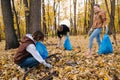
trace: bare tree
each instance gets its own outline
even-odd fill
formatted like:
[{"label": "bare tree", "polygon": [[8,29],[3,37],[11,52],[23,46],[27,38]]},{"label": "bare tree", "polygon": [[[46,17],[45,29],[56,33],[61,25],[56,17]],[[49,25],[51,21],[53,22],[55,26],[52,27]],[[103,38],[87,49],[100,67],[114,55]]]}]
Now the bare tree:
[{"label": "bare tree", "polygon": [[56,34],[57,25],[56,22],[56,11],[57,7],[56,0],[54,0],[53,6],[54,14],[54,30],[55,30],[54,34]]},{"label": "bare tree", "polygon": [[70,34],[73,34],[73,25],[72,12],[72,5],[71,4],[72,0],[70,0],[70,25],[71,29]]},{"label": "bare tree", "polygon": [[90,15],[89,28],[92,26],[93,22],[94,11],[93,6],[95,3],[95,1],[94,0],[90,0],[91,8]]},{"label": "bare tree", "polygon": [[44,0],[42,0],[42,6],[43,18],[43,30],[44,34],[47,34],[47,29],[46,22],[45,9],[45,4]]},{"label": "bare tree", "polygon": [[107,10],[108,13],[110,18],[109,29],[109,34],[112,34],[113,36],[114,41],[117,46],[116,35],[116,31],[114,22],[115,18],[115,1],[117,0],[110,0],[111,8],[111,14],[109,11],[108,7],[107,0],[105,0],[105,2]]},{"label": "bare tree", "polygon": [[2,36],[1,31],[2,33],[1,25],[1,21],[0,24],[0,43],[1,41],[1,34]]},{"label": "bare tree", "polygon": [[50,4],[50,0],[48,0],[47,10],[48,22],[48,26],[47,24],[48,28],[48,32],[49,31],[50,23],[50,18],[49,9],[50,5],[48,4]]},{"label": "bare tree", "polygon": [[20,31],[19,22],[18,13],[15,8],[14,0],[12,0],[13,12],[13,13],[15,16],[17,28],[17,35],[19,41],[20,39]]},{"label": "bare tree", "polygon": [[60,0],[58,2],[58,26],[60,22]]},{"label": "bare tree", "polygon": [[117,0],[117,4],[118,14],[118,30],[120,33],[120,14],[119,16],[120,12],[120,0]]},{"label": "bare tree", "polygon": [[87,0],[84,0],[85,5],[84,3],[85,8],[84,13],[85,11],[84,17],[85,15],[84,20],[84,33],[87,33],[87,22],[86,18],[87,10]]},{"label": "bare tree", "polygon": [[23,0],[25,11],[25,15],[26,27],[26,33],[28,33],[29,29],[29,25],[30,13],[29,9],[28,2],[27,0]]},{"label": "bare tree", "polygon": [[5,50],[13,48],[17,48],[19,45],[19,41],[18,43],[17,37],[15,33],[14,27],[13,23],[14,24],[13,20],[13,16],[11,6],[11,0],[1,0],[2,11],[4,24],[5,36],[6,45],[5,46]]},{"label": "bare tree", "polygon": [[76,4],[77,0],[73,0],[74,8],[74,35],[78,34],[77,33],[76,22]]}]

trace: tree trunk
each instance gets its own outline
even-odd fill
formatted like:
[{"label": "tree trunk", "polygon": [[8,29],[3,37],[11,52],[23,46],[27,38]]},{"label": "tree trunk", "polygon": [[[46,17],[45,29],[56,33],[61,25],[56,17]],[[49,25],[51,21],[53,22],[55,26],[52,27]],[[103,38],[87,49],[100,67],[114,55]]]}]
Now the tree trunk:
[{"label": "tree trunk", "polygon": [[41,25],[40,27],[40,21],[41,23],[40,19],[41,11],[40,13],[41,8],[41,4],[40,6],[41,3],[41,0],[31,0],[30,3],[30,19],[29,30],[28,28],[29,32],[28,30],[29,33],[34,33],[35,31],[40,30]]},{"label": "tree trunk", "polygon": [[30,14],[30,10],[28,9],[30,9],[28,5],[28,1],[27,0],[23,0],[25,11],[25,15],[26,27],[26,33],[30,32],[29,31],[29,24]]},{"label": "tree trunk", "polygon": [[[15,17],[16,21],[17,29],[17,37],[19,41],[20,39],[20,30],[19,23],[18,14],[15,9],[14,0],[12,0],[12,4]],[[14,18],[14,17],[13,16],[13,18]]]},{"label": "tree trunk", "polygon": [[70,28],[71,26],[70,34],[74,35],[73,34],[73,23],[72,18],[72,14],[71,11],[72,13],[71,6],[72,6],[71,3],[73,1],[70,0]]},{"label": "tree trunk", "polygon": [[87,22],[88,26],[87,30],[88,32],[91,26],[90,25],[90,15],[91,9],[90,5],[91,7],[90,3],[91,4],[90,0],[88,0],[88,21]]},{"label": "tree trunk", "polygon": [[47,31],[49,32],[50,23],[50,19],[49,8],[50,1],[48,0],[47,12],[48,19],[48,23],[47,27],[48,25],[48,30]]},{"label": "tree trunk", "polygon": [[45,10],[45,5],[44,0],[42,0],[42,6],[43,18],[43,31],[46,36],[47,33],[47,28],[46,23]]},{"label": "tree trunk", "polygon": [[84,13],[85,11],[84,23],[84,33],[87,33],[87,22],[86,18],[87,10],[87,0],[86,1],[84,0],[85,5],[84,3],[85,9]]},{"label": "tree trunk", "polygon": [[0,43],[1,41],[1,34],[2,36],[1,31],[2,33],[1,25],[1,21],[0,24]]},{"label": "tree trunk", "polygon": [[77,0],[73,0],[74,8],[74,35],[77,35],[76,22],[76,4]]},{"label": "tree trunk", "polygon": [[116,31],[114,22],[115,18],[115,0],[111,0],[111,13],[109,27],[110,25],[110,32],[112,32],[114,41],[117,46],[116,35]]},{"label": "tree trunk", "polygon": [[107,0],[105,0],[105,2],[107,10],[108,13],[110,18],[110,22],[108,26],[109,26],[109,29],[108,34],[113,34],[113,38],[116,45],[117,45],[116,36],[116,31],[114,22],[115,14],[115,0],[110,0],[111,6],[111,15],[108,8]]},{"label": "tree trunk", "polygon": [[5,36],[6,45],[5,46],[5,50],[13,48],[17,48],[19,45],[19,41],[18,43],[17,37],[15,33],[14,27],[13,23],[14,25],[13,20],[13,16],[11,6],[11,0],[1,0],[2,11],[4,24]]},{"label": "tree trunk", "polygon": [[118,32],[120,32],[120,0],[117,0],[117,4],[118,12]]},{"label": "tree trunk", "polygon": [[119,16],[120,12],[120,1],[119,3],[120,0],[117,0],[117,4],[118,12],[118,32],[120,32],[120,14]]},{"label": "tree trunk", "polygon": [[59,4],[58,11],[58,26],[60,22],[60,1],[58,1],[58,6]]},{"label": "tree trunk", "polygon": [[94,0],[91,0],[91,8],[90,17],[89,28],[91,28],[93,23],[94,10],[93,7],[94,4]]},{"label": "tree trunk", "polygon": [[54,0],[53,8],[54,12],[54,34],[52,36],[55,34],[56,34],[56,1]]}]

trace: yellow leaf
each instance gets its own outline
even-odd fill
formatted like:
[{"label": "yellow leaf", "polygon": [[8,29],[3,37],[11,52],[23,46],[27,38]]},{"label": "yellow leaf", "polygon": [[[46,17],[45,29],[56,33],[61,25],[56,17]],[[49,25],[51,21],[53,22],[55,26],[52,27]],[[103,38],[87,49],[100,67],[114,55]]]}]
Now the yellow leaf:
[{"label": "yellow leaf", "polygon": [[72,70],[72,67],[70,66],[66,66],[65,69],[66,73],[67,72]]}]

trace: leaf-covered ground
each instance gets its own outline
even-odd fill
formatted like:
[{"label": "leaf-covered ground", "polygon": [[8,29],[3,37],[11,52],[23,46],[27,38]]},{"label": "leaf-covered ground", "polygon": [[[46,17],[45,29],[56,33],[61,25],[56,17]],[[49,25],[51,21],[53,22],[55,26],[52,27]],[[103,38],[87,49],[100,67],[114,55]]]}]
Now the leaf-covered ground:
[{"label": "leaf-covered ground", "polygon": [[[53,62],[48,61],[52,64],[53,67],[51,69],[47,69],[42,65],[41,64],[31,71],[26,78],[26,80],[47,80],[47,78],[52,77],[53,80],[120,80],[120,39],[118,35],[117,34],[117,39],[118,45],[117,47],[114,43],[113,46],[114,51],[112,54],[106,55],[98,55],[97,52],[97,48],[98,50],[97,44],[95,40],[94,41],[92,57],[88,59],[85,56],[86,50],[87,52],[88,41],[88,37],[86,36],[70,36],[71,44],[72,42],[73,50],[71,51],[67,51],[62,48],[63,49],[60,49],[56,48],[57,40],[56,38],[52,38],[50,37],[44,42],[46,45],[50,56],[52,54],[57,54],[56,56],[58,57],[58,61],[54,61],[56,60],[52,59]],[[5,41],[1,41],[3,42],[0,42],[0,80],[22,80],[23,74],[23,70],[20,69],[13,61],[13,57],[16,52],[16,49],[13,49],[5,51],[4,49],[5,45]],[[50,75],[50,73],[54,72],[55,71],[59,74],[57,75]],[[46,79],[44,78],[47,76],[48,76]],[[111,39],[113,42],[112,36]]]}]

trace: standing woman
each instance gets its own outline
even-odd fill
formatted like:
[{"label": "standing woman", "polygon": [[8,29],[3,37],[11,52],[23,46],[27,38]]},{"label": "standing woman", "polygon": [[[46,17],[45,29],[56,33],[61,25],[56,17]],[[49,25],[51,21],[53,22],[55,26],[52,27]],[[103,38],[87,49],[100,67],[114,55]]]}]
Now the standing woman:
[{"label": "standing woman", "polygon": [[86,54],[87,59],[88,58],[91,57],[92,50],[93,40],[95,37],[98,44],[98,48],[99,47],[101,43],[100,36],[101,31],[103,26],[105,25],[106,19],[106,14],[104,10],[102,10],[98,4],[95,4],[94,7],[94,13],[93,24],[91,28],[88,33],[90,35],[89,40],[88,50]]}]

